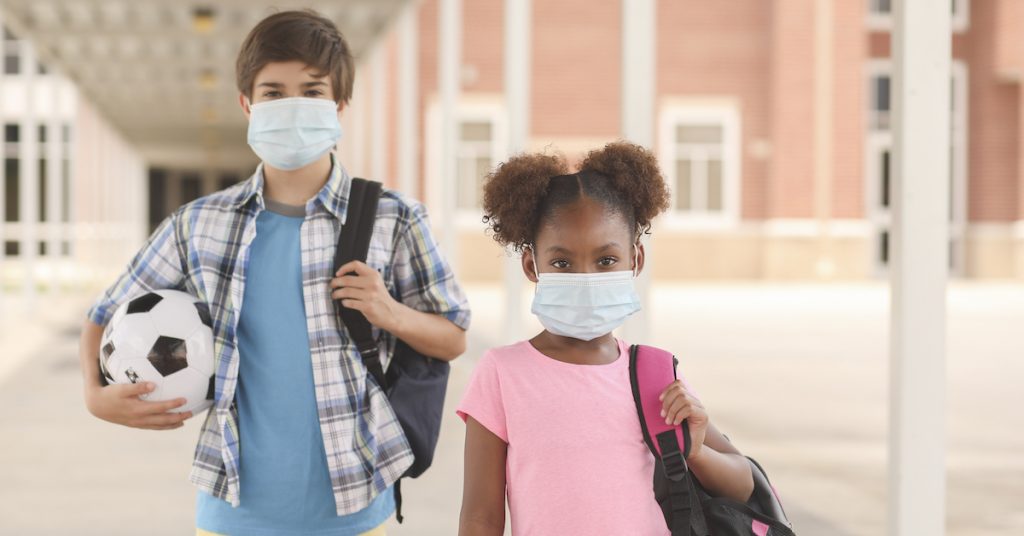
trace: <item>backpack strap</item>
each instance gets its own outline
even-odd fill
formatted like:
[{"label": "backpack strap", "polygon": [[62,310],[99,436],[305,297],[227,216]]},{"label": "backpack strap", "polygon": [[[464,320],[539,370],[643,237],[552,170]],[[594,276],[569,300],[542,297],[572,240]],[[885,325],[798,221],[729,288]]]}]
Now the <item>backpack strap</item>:
[{"label": "backpack strap", "polygon": [[658,397],[668,384],[677,379],[675,366],[678,362],[670,352],[649,346],[635,345],[630,348],[629,372],[633,396],[645,442],[654,456],[660,460],[669,484],[669,497],[672,511],[671,532],[673,536],[690,536],[692,527],[695,534],[702,536],[709,533],[700,504],[698,494],[691,479],[686,459],[689,455],[691,443],[688,424],[685,420],[681,425],[668,425],[661,415],[662,403]]},{"label": "backpack strap", "polygon": [[[366,261],[377,212],[377,207],[383,186],[378,182],[353,177],[348,201],[346,220],[339,234],[334,261],[334,270],[353,260]],[[362,313],[356,310],[341,306],[339,300],[338,309],[340,317],[359,350],[363,363],[380,388],[386,392],[387,387],[378,345],[372,334],[372,326]]]},{"label": "backpack strap", "polygon": [[[382,189],[381,183],[353,177],[348,201],[346,220],[340,231],[334,259],[334,270],[353,260],[366,261],[376,218],[378,204]],[[359,350],[364,366],[382,390],[387,393],[388,386],[377,343],[372,334],[372,326],[362,313],[356,310],[344,307],[338,301],[338,309],[340,317]],[[394,483],[394,492],[396,504],[396,519],[400,524],[404,519],[402,513],[402,499],[400,479]]]}]

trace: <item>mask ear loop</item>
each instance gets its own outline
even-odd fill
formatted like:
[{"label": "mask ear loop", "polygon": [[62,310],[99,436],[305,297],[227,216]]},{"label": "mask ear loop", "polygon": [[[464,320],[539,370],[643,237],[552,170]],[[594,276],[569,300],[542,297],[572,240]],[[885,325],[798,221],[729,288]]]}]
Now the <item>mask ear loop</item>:
[{"label": "mask ear loop", "polygon": [[536,250],[532,244],[526,246],[531,252],[531,258],[535,272],[535,275],[539,281],[540,274],[536,258]]},{"label": "mask ear loop", "polygon": [[634,255],[633,276],[635,280],[639,275],[639,250],[640,244],[638,240],[634,245]]}]

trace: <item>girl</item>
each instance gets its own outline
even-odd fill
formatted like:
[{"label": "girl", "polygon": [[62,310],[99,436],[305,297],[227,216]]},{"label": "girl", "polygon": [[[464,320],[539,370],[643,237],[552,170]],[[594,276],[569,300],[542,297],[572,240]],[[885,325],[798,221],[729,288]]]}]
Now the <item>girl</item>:
[{"label": "girl", "polygon": [[[639,239],[649,232],[651,220],[668,206],[669,195],[653,154],[638,146],[620,141],[589,153],[575,173],[569,174],[563,158],[533,153],[512,158],[488,177],[484,194],[485,221],[497,242],[520,253],[524,274],[537,285],[532,309],[545,329],[530,340],[488,351],[480,361],[457,412],[466,421],[465,476],[460,531],[462,535],[501,535],[504,529],[506,492],[514,535],[665,535],[669,532],[651,486],[655,460],[643,442],[628,375],[628,343],[616,339],[611,332],[640,307],[632,282],[644,265],[644,249]],[[688,462],[693,473],[710,493],[745,501],[754,489],[748,461],[709,422],[708,414],[684,381],[677,381],[667,386],[661,396],[665,421],[678,424],[687,418],[693,444]]]}]

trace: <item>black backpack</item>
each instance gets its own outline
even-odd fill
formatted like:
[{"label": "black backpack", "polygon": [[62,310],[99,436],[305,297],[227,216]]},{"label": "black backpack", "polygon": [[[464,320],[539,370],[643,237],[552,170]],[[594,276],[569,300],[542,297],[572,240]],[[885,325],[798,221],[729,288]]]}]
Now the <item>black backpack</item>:
[{"label": "black backpack", "polygon": [[[396,341],[395,349],[386,372],[383,368],[378,345],[372,334],[372,327],[362,313],[336,303],[340,317],[359,350],[363,362],[370,376],[386,394],[413,452],[415,462],[401,477],[417,478],[431,465],[439,434],[450,367],[448,362],[424,356],[400,340]],[[353,260],[366,261],[382,188],[380,183],[354,177],[348,204],[346,221],[340,233],[334,261],[334,270]],[[400,523],[404,520],[401,511],[401,499],[400,479],[395,484],[396,518]]]},{"label": "black backpack", "polygon": [[668,426],[660,416],[661,402],[657,399],[664,387],[676,379],[675,367],[678,362],[670,352],[648,346],[634,345],[630,351],[629,373],[632,390],[645,443],[656,459],[653,480],[654,492],[672,536],[796,536],[775,490],[760,465],[749,457],[754,485],[753,493],[746,503],[710,495],[690,471],[686,462],[690,449],[690,438],[688,425],[685,419],[680,426]]}]

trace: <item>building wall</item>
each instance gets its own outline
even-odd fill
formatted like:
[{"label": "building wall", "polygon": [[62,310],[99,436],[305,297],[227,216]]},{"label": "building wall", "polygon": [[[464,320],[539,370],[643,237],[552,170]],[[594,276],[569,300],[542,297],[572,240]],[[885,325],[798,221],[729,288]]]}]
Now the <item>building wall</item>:
[{"label": "building wall", "polygon": [[5,30],[2,42],[4,65],[0,67],[0,122],[4,130],[4,164],[0,169],[1,196],[0,211],[0,296],[13,290],[24,294],[29,305],[34,304],[37,291],[51,292],[70,287],[91,287],[101,281],[108,281],[123,268],[145,236],[147,215],[145,169],[139,153],[106,121],[63,75],[37,62],[32,45]]},{"label": "building wall", "polygon": [[[891,58],[890,23],[868,15],[868,0],[817,2],[795,0],[712,2],[664,0],[656,4],[656,122],[660,125],[668,114],[707,105],[735,111],[738,118],[738,197],[735,215],[708,222],[675,211],[654,222],[657,262],[653,270],[659,279],[861,279],[885,275],[881,251],[888,224],[877,208],[880,184],[868,146],[869,66]],[[952,35],[954,56],[965,68],[968,94],[965,161],[968,176],[966,194],[958,198],[965,206],[967,221],[954,226],[957,275],[972,278],[1024,277],[1024,189],[1020,188],[1022,136],[1020,78],[1024,72],[1017,12],[1022,8],[1012,0],[971,1],[966,25]],[[620,2],[532,1],[530,150],[561,152],[573,163],[587,151],[621,135],[622,20]],[[436,142],[437,78],[438,0],[420,2],[418,16],[421,155],[420,189],[412,194],[428,201],[436,226],[459,225],[458,272],[466,280],[500,281],[505,255],[485,237],[478,213],[440,214],[437,200],[452,177],[438,177],[430,143]],[[463,62],[461,102],[468,108],[503,112],[503,2],[496,0],[463,3]],[[673,144],[659,125],[654,147],[668,172]],[[496,145],[505,147],[500,117],[495,124]],[[498,147],[494,164],[509,156]]]}]

